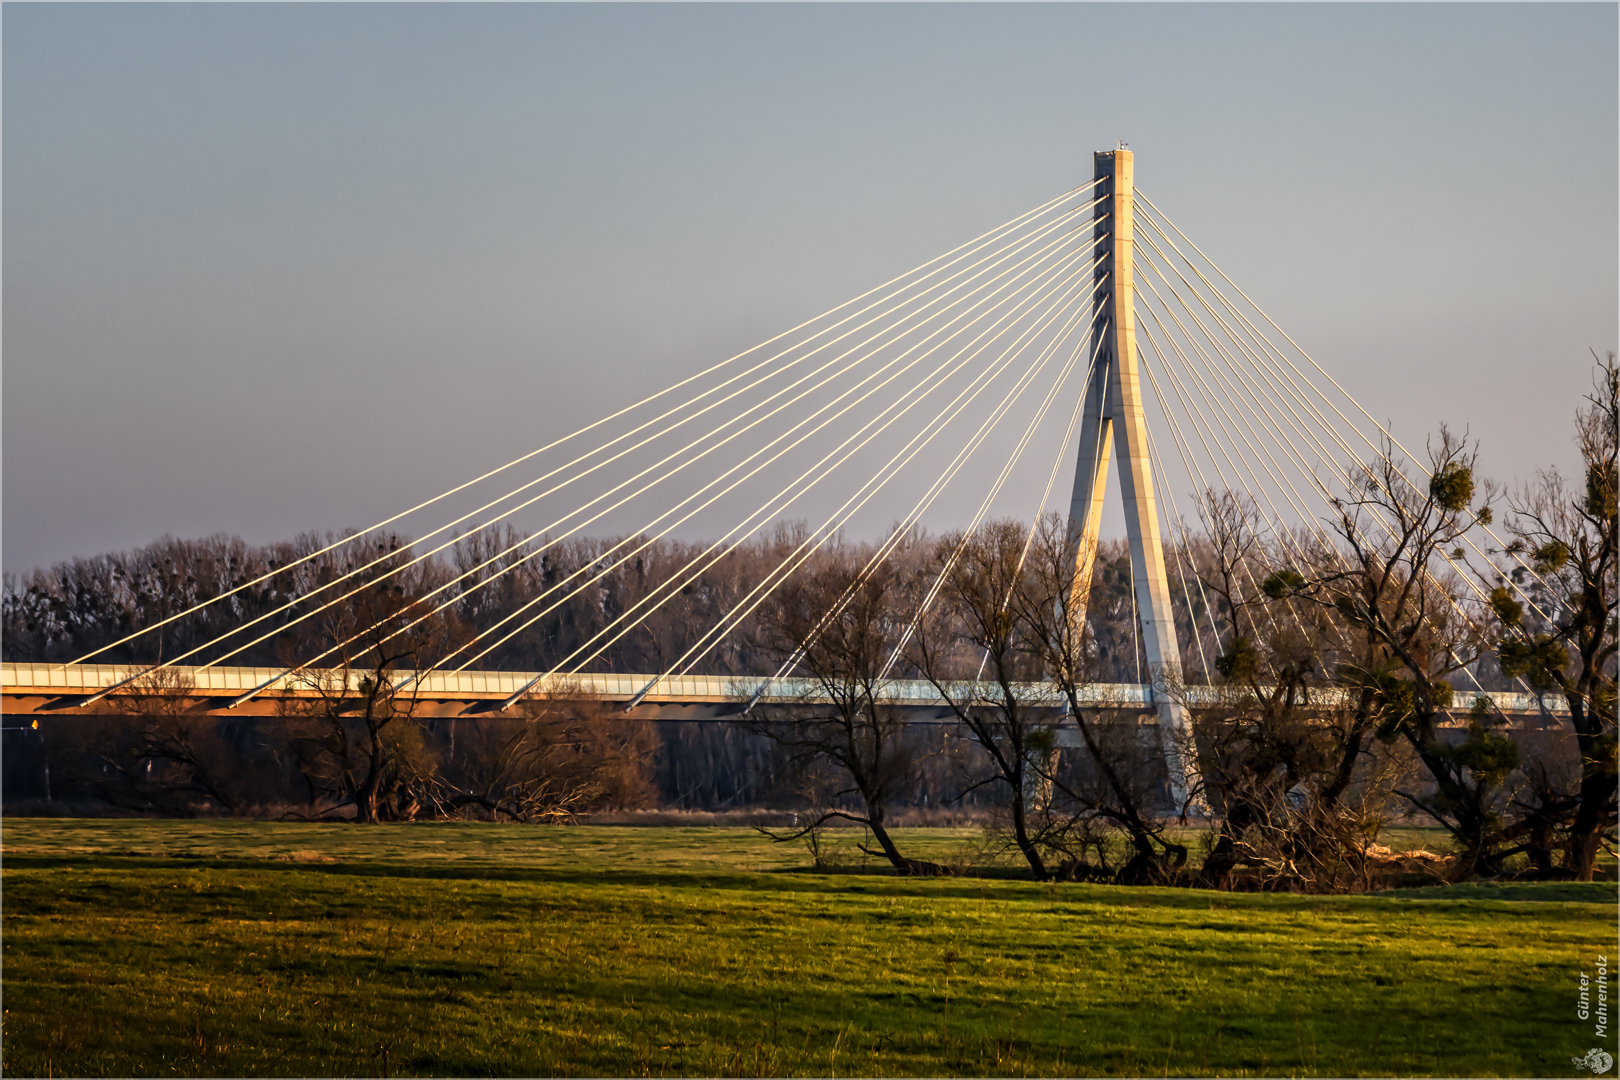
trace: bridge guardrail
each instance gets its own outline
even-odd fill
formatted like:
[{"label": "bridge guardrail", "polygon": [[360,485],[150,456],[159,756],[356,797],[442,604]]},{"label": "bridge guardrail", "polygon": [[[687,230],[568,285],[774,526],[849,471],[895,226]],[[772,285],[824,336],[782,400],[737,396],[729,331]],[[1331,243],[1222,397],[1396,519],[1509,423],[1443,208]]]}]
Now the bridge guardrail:
[{"label": "bridge guardrail", "polygon": [[[64,697],[97,693],[143,670],[131,665],[71,665],[17,662],[0,663],[0,691],[7,695]],[[415,684],[417,696],[438,699],[500,699],[509,696],[542,674],[537,672],[465,671],[431,673]],[[763,679],[728,676],[688,675],[665,678],[646,698],[648,702],[709,704],[747,700],[760,689]],[[177,667],[173,670],[202,696],[237,695],[283,675],[282,668],[222,667],[205,668]],[[558,689],[573,689],[612,700],[630,700],[656,677],[650,674],[618,673],[589,673],[558,680]],[[1453,704],[1458,711],[1470,708],[1474,699],[1484,695],[1501,712],[1527,714],[1568,713],[1562,696],[1504,692],[1481,693],[1458,690]],[[1151,710],[1162,692],[1147,684],[1096,684],[1087,688],[1086,705]],[[887,685],[893,701],[920,706],[943,706],[947,704],[932,684],[922,680],[891,680]],[[813,679],[778,679],[760,699],[774,704],[817,698]],[[1228,689],[1189,685],[1182,693],[1188,707],[1214,707],[1231,700]],[[1345,704],[1351,691],[1327,688],[1313,693],[1324,706]],[[1051,696],[1054,707],[1062,704],[1050,684],[1026,686],[1027,697]],[[350,687],[357,688],[364,671],[349,672]],[[966,694],[969,685],[964,683],[951,689]],[[328,673],[313,672],[313,679],[332,678]],[[404,680],[415,673],[403,671],[396,673]],[[294,683],[289,692],[299,693]]]}]

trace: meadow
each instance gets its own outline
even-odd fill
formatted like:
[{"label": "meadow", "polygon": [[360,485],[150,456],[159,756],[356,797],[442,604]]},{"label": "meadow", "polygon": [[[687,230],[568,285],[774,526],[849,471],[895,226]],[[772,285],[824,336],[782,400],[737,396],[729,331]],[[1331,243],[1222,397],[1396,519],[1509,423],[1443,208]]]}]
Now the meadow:
[{"label": "meadow", "polygon": [[[544,827],[446,823],[384,826],[253,822],[8,819],[3,823],[3,1014],[0,1064],[7,1075],[1367,1075],[1568,1075],[1594,1040],[1574,1011],[1578,972],[1615,953],[1616,885],[1482,885],[1327,898],[1024,882],[1010,877],[907,879],[862,872],[853,834],[833,834],[835,873],[812,873],[806,851],[739,828]],[[946,862],[975,852],[973,830],[904,830],[909,853]]]}]

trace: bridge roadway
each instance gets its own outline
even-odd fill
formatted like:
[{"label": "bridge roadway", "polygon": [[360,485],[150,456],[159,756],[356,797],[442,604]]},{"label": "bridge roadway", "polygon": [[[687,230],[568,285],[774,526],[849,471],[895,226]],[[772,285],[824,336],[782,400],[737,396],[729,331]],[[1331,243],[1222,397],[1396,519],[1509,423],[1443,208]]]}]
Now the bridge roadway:
[{"label": "bridge roadway", "polygon": [[[128,677],[137,670],[123,665],[73,665],[8,662],[0,665],[0,710],[6,715],[74,715],[86,698]],[[236,708],[227,709],[228,702],[280,675],[279,669],[234,667],[174,667],[180,685],[188,686],[187,711],[201,717],[278,715],[286,698],[315,697],[315,691],[287,679]],[[660,721],[721,720],[738,715],[759,687],[760,679],[689,675],[665,679],[629,711],[632,717]],[[414,690],[420,717],[476,716],[493,713],[502,702],[541,674],[536,672],[449,671],[428,673]],[[1156,723],[1157,698],[1153,686],[1143,684],[1093,684],[1087,694],[1092,705],[1139,713],[1143,724]],[[923,680],[895,680],[889,684],[893,698],[918,721],[950,721],[952,714],[934,686]],[[655,676],[641,674],[581,674],[569,680],[574,690],[612,702],[629,703]],[[1486,695],[1497,710],[1526,721],[1568,712],[1562,697],[1514,693],[1493,693]],[[786,679],[774,683],[760,701],[775,704],[816,701],[815,688],[810,680]],[[1220,692],[1213,687],[1188,687],[1186,704],[1195,709],[1218,704]],[[1455,701],[1460,714],[1470,708],[1479,693],[1459,692]],[[338,672],[309,672],[334,687]],[[351,685],[357,685],[364,672],[350,672]],[[103,703],[116,709],[116,695]]]}]

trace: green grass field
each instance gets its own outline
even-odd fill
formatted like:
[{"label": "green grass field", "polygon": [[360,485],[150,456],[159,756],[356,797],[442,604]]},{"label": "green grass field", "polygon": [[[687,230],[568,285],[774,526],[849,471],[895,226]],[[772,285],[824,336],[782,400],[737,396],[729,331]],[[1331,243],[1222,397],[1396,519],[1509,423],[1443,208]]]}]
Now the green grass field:
[{"label": "green grass field", "polygon": [[[369,827],[267,823],[9,819],[3,824],[3,1068],[7,1075],[821,1074],[1336,1075],[1567,1075],[1595,1040],[1574,1014],[1577,973],[1615,951],[1615,885],[1485,886],[1327,899],[956,878],[924,880],[808,872],[805,852],[741,829],[571,828],[444,824]],[[908,852],[948,861],[977,843],[971,830],[905,830]]]}]

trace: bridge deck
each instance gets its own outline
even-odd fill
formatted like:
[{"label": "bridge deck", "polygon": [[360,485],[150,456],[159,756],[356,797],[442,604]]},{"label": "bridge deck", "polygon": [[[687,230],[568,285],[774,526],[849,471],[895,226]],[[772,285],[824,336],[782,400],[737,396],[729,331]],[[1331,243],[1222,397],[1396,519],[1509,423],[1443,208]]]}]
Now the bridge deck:
[{"label": "bridge deck", "polygon": [[[88,697],[138,673],[140,669],[122,665],[73,665],[8,662],[0,665],[0,700],[7,715],[57,712],[74,709]],[[192,711],[201,715],[271,715],[280,710],[280,699],[317,696],[309,685],[285,678],[236,710],[224,708],[229,701],[284,674],[281,669],[240,667],[172,668],[192,703]],[[665,679],[644,698],[632,714],[649,719],[704,719],[736,714],[760,687],[760,678],[690,675]],[[420,716],[474,715],[484,713],[540,676],[535,672],[463,671],[429,673],[408,691],[420,702]],[[629,702],[655,678],[650,674],[598,673],[572,676],[557,689],[592,695],[608,701]],[[1514,693],[1462,692],[1456,697],[1459,709],[1469,709],[1477,696],[1488,697],[1494,708],[1514,716],[1567,713],[1562,697]],[[1145,684],[1093,684],[1087,688],[1088,704],[1152,714],[1158,699],[1153,686]],[[887,686],[894,702],[916,709],[919,715],[945,716],[946,703],[932,684],[919,680],[892,680]],[[761,700],[774,703],[816,701],[815,685],[809,680],[786,679],[775,682]],[[1220,705],[1223,692],[1215,687],[1187,687],[1185,703],[1194,708]],[[311,671],[304,676],[336,689],[341,674],[332,671]],[[1047,686],[1030,686],[1031,696],[1049,696],[1057,706],[1056,693]],[[350,686],[356,688],[364,672],[349,672]],[[1327,691],[1322,700],[1326,706],[1342,691]]]}]

